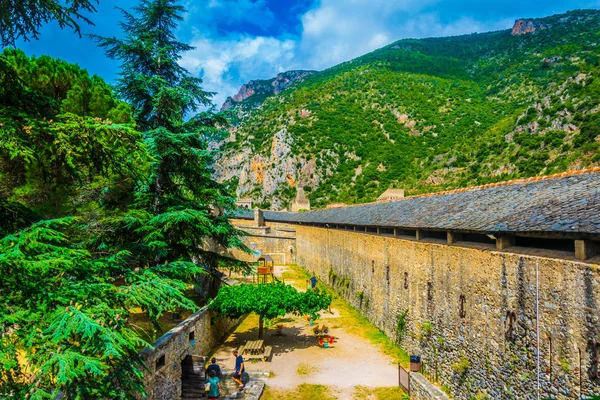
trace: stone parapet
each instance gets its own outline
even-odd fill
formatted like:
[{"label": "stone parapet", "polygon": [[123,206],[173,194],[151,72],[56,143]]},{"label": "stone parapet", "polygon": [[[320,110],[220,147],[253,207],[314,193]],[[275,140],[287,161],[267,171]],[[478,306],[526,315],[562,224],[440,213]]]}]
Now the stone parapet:
[{"label": "stone parapet", "polygon": [[445,393],[426,379],[423,375],[419,373],[414,372],[410,374],[410,396],[411,400],[451,400],[446,393]]},{"label": "stone parapet", "polygon": [[154,342],[151,348],[146,349],[139,354],[147,368],[144,379],[148,396],[142,399],[147,400],[165,400],[180,399],[182,391],[182,362],[188,356],[207,356],[213,348],[228,336],[235,328],[239,324],[239,320],[216,317],[215,313],[204,307],[198,311]]}]

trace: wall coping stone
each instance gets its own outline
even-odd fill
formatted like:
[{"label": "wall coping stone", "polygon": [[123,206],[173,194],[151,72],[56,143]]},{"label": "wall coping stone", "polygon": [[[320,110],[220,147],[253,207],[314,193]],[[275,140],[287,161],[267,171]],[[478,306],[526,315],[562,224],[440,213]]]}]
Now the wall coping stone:
[{"label": "wall coping stone", "polygon": [[417,372],[411,372],[410,377],[411,399],[418,400],[450,400],[447,394],[427,380],[423,375]]}]

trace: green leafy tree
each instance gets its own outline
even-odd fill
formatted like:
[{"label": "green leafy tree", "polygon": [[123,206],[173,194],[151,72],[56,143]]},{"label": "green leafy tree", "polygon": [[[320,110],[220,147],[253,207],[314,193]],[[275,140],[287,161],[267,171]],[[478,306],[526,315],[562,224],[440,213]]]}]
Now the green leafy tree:
[{"label": "green leafy tree", "polygon": [[33,39],[39,39],[39,30],[43,25],[52,21],[56,21],[61,28],[67,27],[72,29],[80,35],[80,22],[91,24],[91,22],[84,14],[88,12],[96,12],[95,5],[99,3],[97,0],[69,0],[65,1],[53,0],[17,0],[15,1],[3,1],[0,8],[0,44],[2,47],[14,44],[17,39],[22,39],[26,41]]},{"label": "green leafy tree", "polygon": [[52,209],[51,215],[61,215],[61,209],[69,206],[72,196],[80,197],[75,191],[83,186],[100,188],[107,177],[120,175],[126,170],[133,171],[145,163],[146,155],[140,135],[133,127],[129,105],[115,98],[109,86],[100,77],[92,76],[76,65],[46,56],[37,58],[26,56],[22,51],[6,49],[0,56],[0,75],[3,79],[3,84],[0,88],[0,195],[36,208]]},{"label": "green leafy tree", "polygon": [[331,303],[331,296],[317,289],[312,291],[298,292],[294,287],[279,282],[277,283],[252,285],[246,284],[222,287],[214,301],[210,304],[209,308],[226,317],[237,318],[253,312],[259,315],[259,326],[258,337],[263,338],[263,327],[265,319],[271,319],[291,313],[298,315],[309,315],[314,319],[318,318],[318,312],[328,308]]},{"label": "green leafy tree", "polygon": [[[111,88],[103,79],[96,75],[91,75],[84,69],[77,65],[45,55],[39,57],[27,56],[22,50],[6,48],[0,55],[1,62],[0,71],[12,75],[11,85],[0,90],[6,91],[19,85],[29,90],[56,102],[56,108],[48,111],[69,113],[106,119],[119,123],[125,123],[132,122],[129,106],[115,97]],[[2,100],[2,106],[11,106],[9,98]],[[12,102],[19,101],[13,98]]]}]

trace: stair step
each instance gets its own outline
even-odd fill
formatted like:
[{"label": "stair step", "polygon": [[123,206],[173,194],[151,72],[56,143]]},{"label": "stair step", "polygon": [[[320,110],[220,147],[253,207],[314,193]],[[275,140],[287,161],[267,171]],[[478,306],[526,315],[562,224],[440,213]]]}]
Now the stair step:
[{"label": "stair step", "polygon": [[182,386],[184,388],[194,388],[198,387],[199,388],[203,388],[204,386],[204,384],[200,382],[196,383],[191,383],[191,382],[189,383],[183,383]]},{"label": "stair step", "polygon": [[205,391],[201,391],[197,390],[198,391],[188,391],[182,392],[182,396],[185,395],[196,395],[201,396],[205,394]]}]

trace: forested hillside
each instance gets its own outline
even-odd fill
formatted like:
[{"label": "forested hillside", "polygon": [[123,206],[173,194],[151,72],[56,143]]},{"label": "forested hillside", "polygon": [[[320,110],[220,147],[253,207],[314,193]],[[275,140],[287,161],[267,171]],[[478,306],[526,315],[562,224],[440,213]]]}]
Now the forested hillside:
[{"label": "forested hillside", "polygon": [[218,161],[216,175],[237,191],[238,196],[250,196],[257,205],[279,209],[287,206],[299,187],[305,189],[314,207],[333,202],[358,203],[372,201],[388,187],[405,188],[409,194],[420,193],[577,169],[600,164],[600,93],[599,68],[600,11],[574,11],[567,14],[529,21],[535,32],[503,31],[454,37],[399,41],[361,57],[311,76],[281,94],[267,98],[263,105],[246,116],[223,147],[224,152]]}]

